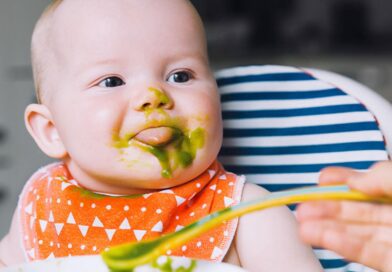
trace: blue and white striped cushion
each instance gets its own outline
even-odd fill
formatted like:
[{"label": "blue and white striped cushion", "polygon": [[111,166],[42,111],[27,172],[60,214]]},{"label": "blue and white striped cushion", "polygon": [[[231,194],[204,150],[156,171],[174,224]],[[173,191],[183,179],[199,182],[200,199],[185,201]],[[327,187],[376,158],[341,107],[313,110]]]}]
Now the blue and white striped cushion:
[{"label": "blue and white striped cushion", "polygon": [[[365,170],[375,162],[389,159],[382,134],[373,115],[358,101],[335,86],[318,79],[298,68],[281,66],[249,66],[222,70],[216,73],[218,85],[220,89],[224,124],[224,140],[220,155],[220,160],[228,171],[247,175],[247,181],[258,184],[269,190],[274,191],[308,185],[313,185],[317,183],[320,169],[329,166],[344,166]],[[363,266],[353,263],[349,264],[332,252],[321,249],[314,249],[326,272],[365,271]]]}]

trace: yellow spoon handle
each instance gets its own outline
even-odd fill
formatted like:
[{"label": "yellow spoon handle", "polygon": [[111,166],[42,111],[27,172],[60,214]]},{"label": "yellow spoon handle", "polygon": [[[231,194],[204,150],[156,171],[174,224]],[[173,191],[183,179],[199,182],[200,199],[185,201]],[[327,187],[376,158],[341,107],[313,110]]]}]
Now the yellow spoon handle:
[{"label": "yellow spoon handle", "polygon": [[242,203],[216,212],[174,233],[168,234],[152,240],[135,243],[126,244],[114,247],[102,254],[104,260],[111,269],[118,271],[128,271],[136,266],[145,264],[166,253],[168,250],[177,248],[190,240],[219,225],[223,222],[255,211],[277,206],[292,204],[315,200],[345,200],[356,201],[379,202],[392,203],[392,199],[371,197],[356,191],[352,191],[345,185],[339,186],[327,186],[321,187],[315,186],[292,190],[283,191],[272,193],[264,197]]},{"label": "yellow spoon handle", "polygon": [[391,202],[392,199],[383,199],[371,197],[359,192],[351,191],[345,186],[324,186],[326,187],[307,188],[277,192],[278,193],[272,193],[264,198],[242,203],[238,205],[224,209],[208,216],[189,226],[189,229],[184,229],[178,232],[169,239],[162,246],[162,253],[171,248],[176,248],[188,241],[217,226],[223,222],[252,212],[278,206],[293,204],[310,201],[319,200],[349,200],[354,201],[383,202]]}]

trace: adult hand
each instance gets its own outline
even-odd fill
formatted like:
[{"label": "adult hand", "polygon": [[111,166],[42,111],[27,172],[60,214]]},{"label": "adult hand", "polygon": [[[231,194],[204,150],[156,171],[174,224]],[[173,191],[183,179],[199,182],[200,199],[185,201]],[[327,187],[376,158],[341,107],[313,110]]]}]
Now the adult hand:
[{"label": "adult hand", "polygon": [[[341,255],[347,259],[364,264],[375,269],[388,272],[392,271],[392,205],[386,204],[363,203],[346,201],[319,201],[301,204],[297,210],[297,217],[300,223],[300,234],[303,240],[311,245],[329,249]],[[375,164],[367,173],[360,173],[351,169],[338,167],[334,167],[323,170],[320,176],[320,185],[327,185],[343,183],[347,183],[350,188],[374,196],[392,197],[392,162],[383,162]]]}]

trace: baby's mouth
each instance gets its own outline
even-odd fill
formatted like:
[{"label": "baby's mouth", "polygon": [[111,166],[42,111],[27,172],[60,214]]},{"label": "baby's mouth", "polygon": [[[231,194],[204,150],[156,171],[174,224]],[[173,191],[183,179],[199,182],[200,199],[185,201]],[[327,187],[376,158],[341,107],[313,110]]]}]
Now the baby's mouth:
[{"label": "baby's mouth", "polygon": [[179,132],[178,129],[175,129],[171,127],[167,127],[163,126],[162,127],[158,127],[148,128],[141,131],[133,137],[136,140],[142,143],[152,146],[163,146],[168,144],[178,137]]},{"label": "baby's mouth", "polygon": [[120,149],[120,153],[124,154],[123,149],[131,147],[138,147],[142,150],[150,153],[158,159],[162,168],[161,175],[165,178],[172,178],[172,171],[180,167],[185,168],[192,164],[198,150],[204,146],[205,133],[203,128],[197,128],[190,131],[184,130],[178,127],[164,126],[155,126],[146,128],[133,135],[127,135],[123,138],[113,135],[114,147]]}]

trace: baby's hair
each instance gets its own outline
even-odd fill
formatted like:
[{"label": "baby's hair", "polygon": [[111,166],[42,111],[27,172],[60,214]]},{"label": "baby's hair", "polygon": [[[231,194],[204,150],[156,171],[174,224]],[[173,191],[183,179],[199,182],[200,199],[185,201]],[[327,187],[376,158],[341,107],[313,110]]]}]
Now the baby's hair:
[{"label": "baby's hair", "polygon": [[46,92],[45,81],[45,75],[47,67],[48,60],[51,56],[49,55],[54,53],[50,51],[51,44],[50,46],[51,41],[50,32],[51,25],[50,21],[52,17],[54,12],[57,8],[64,0],[52,0],[52,1],[42,14],[36,24],[33,32],[31,44],[31,57],[33,77],[34,80],[36,96],[38,103],[42,103],[44,97]]}]

